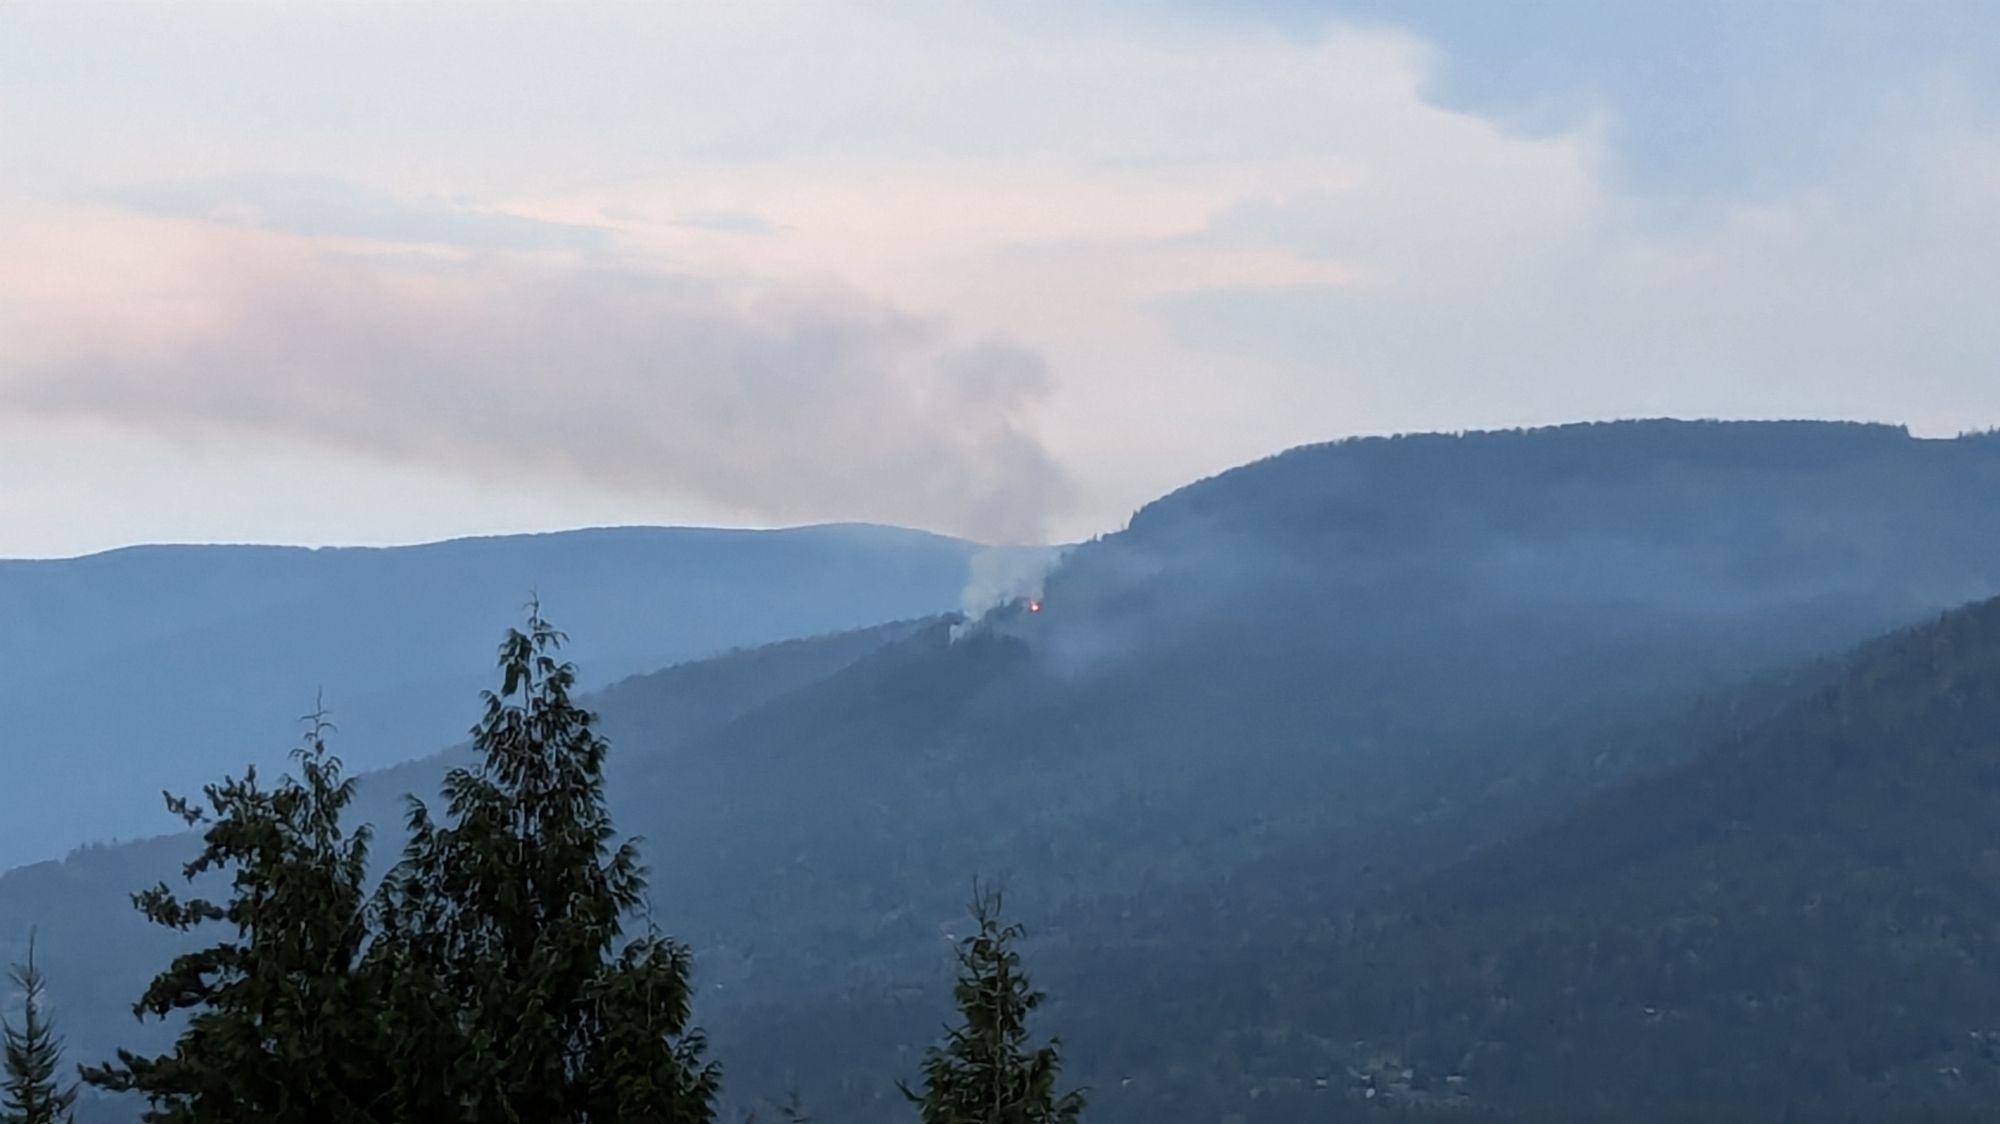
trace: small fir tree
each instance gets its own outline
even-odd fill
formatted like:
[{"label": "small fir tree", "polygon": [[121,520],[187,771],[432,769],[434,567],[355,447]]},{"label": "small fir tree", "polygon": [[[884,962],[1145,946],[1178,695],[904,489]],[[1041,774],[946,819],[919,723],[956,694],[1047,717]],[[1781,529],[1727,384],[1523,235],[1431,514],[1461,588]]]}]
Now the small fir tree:
[{"label": "small fir tree", "polygon": [[1059,1040],[1031,1049],[1028,1019],[1045,997],[1031,985],[1014,944],[1024,934],[1021,925],[1002,922],[1002,895],[975,887],[971,912],[976,929],[956,946],[960,970],[953,994],[963,1022],[947,1030],[946,1042],[925,1051],[922,1092],[902,1086],[905,1096],[918,1108],[921,1124],[1075,1124],[1085,1105],[1085,1091],[1055,1092],[1060,1067]]},{"label": "small fir tree", "polygon": [[46,982],[35,960],[35,938],[31,932],[26,960],[13,968],[9,976],[20,994],[21,1025],[0,1018],[0,1032],[4,1033],[4,1083],[0,1083],[0,1124],[67,1124],[72,1120],[77,1088],[61,1086],[57,1076],[63,1053],[63,1040],[56,1034],[47,1009]]}]

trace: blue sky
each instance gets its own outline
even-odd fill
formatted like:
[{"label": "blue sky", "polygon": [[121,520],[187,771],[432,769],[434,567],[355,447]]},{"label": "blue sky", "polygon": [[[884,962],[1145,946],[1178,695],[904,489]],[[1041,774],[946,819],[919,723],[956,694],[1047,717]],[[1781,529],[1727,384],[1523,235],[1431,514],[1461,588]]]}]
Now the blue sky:
[{"label": "blue sky", "polygon": [[1266,4],[1216,3],[1206,9],[1227,19],[1262,19],[1302,35],[1317,36],[1343,21],[1399,28],[1420,37],[1438,51],[1422,92],[1435,103],[1481,115],[1531,135],[1568,130],[1598,112],[1610,115],[1607,143],[1626,187],[1680,201],[1740,193],[1776,194],[1837,171],[1861,135],[1853,122],[1887,111],[1909,87],[1940,80],[1964,85],[1964,94],[1990,115],[2000,64],[2000,6],[1975,0],[1681,0],[1671,3],[1620,3],[1601,0],[1418,0],[1278,0]]},{"label": "blue sky", "polygon": [[931,5],[746,1],[730,5],[9,5],[0,10],[0,556],[66,554],[138,541],[382,542],[594,523],[887,521],[1012,542],[1109,531],[1153,494],[1291,444],[1359,433],[1506,426],[1632,415],[1871,417],[1937,435],[2000,424],[1999,329],[1988,309],[2000,275],[2000,139],[1995,82],[2000,6],[1956,3],[1273,0],[1269,3]]}]

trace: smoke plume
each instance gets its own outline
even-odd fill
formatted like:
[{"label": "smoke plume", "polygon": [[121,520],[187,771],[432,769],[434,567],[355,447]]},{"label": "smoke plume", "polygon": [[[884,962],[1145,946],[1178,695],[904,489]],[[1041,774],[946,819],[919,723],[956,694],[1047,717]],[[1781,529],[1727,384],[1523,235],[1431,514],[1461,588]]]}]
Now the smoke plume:
[{"label": "smoke plume", "polygon": [[1038,601],[1042,598],[1046,577],[1061,560],[1067,549],[1062,547],[990,547],[975,553],[969,561],[967,582],[961,593],[960,604],[961,620],[951,629],[954,640],[968,633],[997,608],[1023,600]]},{"label": "smoke plume", "polygon": [[863,520],[909,524],[1004,544],[1044,542],[1049,518],[1069,501],[1071,482],[1035,433],[1035,415],[1050,385],[1040,356],[1006,340],[956,337],[946,326],[837,286],[736,286],[574,260],[484,254],[461,260],[328,253],[309,242],[256,232],[213,232],[175,242],[143,271],[108,259],[77,271],[93,285],[88,300],[55,289],[44,304],[0,320],[0,406],[28,414],[105,420],[198,441],[261,433],[500,482],[557,475],[598,490],[701,500],[772,522]]}]

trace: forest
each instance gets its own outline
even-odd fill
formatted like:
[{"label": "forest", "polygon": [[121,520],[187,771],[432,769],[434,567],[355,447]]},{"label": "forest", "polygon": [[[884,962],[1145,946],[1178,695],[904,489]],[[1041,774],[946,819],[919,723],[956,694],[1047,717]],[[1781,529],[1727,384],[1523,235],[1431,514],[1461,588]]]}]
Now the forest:
[{"label": "forest", "polygon": [[[499,649],[500,688],[482,693],[486,709],[471,742],[476,764],[445,775],[439,815],[411,796],[408,844],[377,887],[368,889],[371,827],[343,820],[356,789],[326,741],[332,725],[316,710],[289,773],[267,787],[253,773],[207,785],[199,801],[170,797],[167,803],[203,840],[182,876],[227,875],[227,893],[218,900],[182,896],[163,882],[132,899],[151,923],[180,933],[221,927],[222,940],[175,956],[133,1005],[136,1014],[177,1024],[172,1048],[154,1057],[120,1049],[115,1060],[76,1067],[84,1085],[145,1100],[144,1121],[392,1122],[465,1120],[700,1123],[715,1120],[722,1070],[693,1024],[690,951],[655,925],[638,841],[618,838],[603,796],[607,743],[571,696],[577,669],[559,658],[564,638],[531,603],[523,630],[509,630]],[[1040,1001],[1015,947],[1023,929],[1003,919],[1001,890],[975,886],[953,991],[963,1020],[925,1053],[917,1086],[898,1085],[925,1124],[979,1120],[1069,1124],[1080,1117],[1086,1093],[1056,1088],[1062,1066],[1055,1044],[1034,1045],[1027,1022]],[[11,973],[21,992],[21,1024],[5,1023],[0,1118],[10,1124],[73,1122],[81,1088],[69,1076],[31,941],[28,958]],[[783,1120],[810,1119],[794,1098],[773,1109]]]},{"label": "forest", "polygon": [[[1920,440],[1889,426],[1633,423],[1312,446],[1193,485],[1142,509],[1125,530],[1075,547],[1047,577],[1040,614],[1006,606],[976,622],[938,615],[743,649],[632,677],[575,699],[590,720],[592,790],[603,859],[541,868],[485,849],[534,819],[501,812],[518,787],[492,759],[493,711],[459,747],[384,771],[310,773],[349,736],[326,730],[270,789],[226,781],[187,806],[187,830],[0,874],[0,935],[23,964],[30,930],[69,1060],[96,1067],[76,1106],[92,1122],[135,1119],[112,1091],[168,1078],[217,955],[247,853],[294,844],[215,830],[237,807],[296,815],[299,853],[341,871],[327,892],[253,883],[249,904],[294,894],[324,910],[312,924],[359,992],[360,1084],[396,1097],[437,1096],[438,1069],[364,1043],[381,1023],[477,1060],[476,1037],[519,1019],[523,993],[485,994],[451,964],[506,954],[519,903],[490,880],[581,877],[606,895],[562,966],[518,964],[624,1000],[634,987],[686,1001],[596,1023],[590,1034],[637,1034],[662,1048],[641,1087],[702,1096],[720,1119],[769,1118],[789,1103],[821,1122],[912,1118],[933,1058],[969,1023],[959,996],[973,882],[1005,889],[996,931],[1040,998],[1017,1056],[1059,1051],[1049,1103],[1082,1090],[1084,1119],[1294,1121],[1449,1112],[1462,1119],[1950,1119],[1991,1106],[1996,1090],[1991,817],[2000,640],[2000,514],[1977,501],[2000,480],[2000,441]],[[338,798],[339,836],[307,828]],[[413,818],[404,796],[442,793],[436,808]],[[504,674],[494,697],[521,707]]]}]

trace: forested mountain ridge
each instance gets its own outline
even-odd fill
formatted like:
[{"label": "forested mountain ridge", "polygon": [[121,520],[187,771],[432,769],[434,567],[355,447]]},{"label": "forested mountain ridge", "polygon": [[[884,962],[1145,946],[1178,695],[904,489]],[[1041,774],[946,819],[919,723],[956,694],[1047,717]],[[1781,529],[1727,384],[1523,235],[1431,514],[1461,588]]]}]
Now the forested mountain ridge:
[{"label": "forested mountain ridge", "polygon": [[1463,1073],[1467,1088],[1487,1097],[1594,1103],[1990,1103],[2000,1096],[2000,789],[2000,601],[1987,601],[1863,647],[1834,681],[1676,768],[1617,787],[1540,830],[1500,844],[1430,879],[1295,981],[1300,1002],[1287,1016],[1336,1034],[1391,1044],[1418,1068]]},{"label": "forested mountain ridge", "polygon": [[0,679],[9,711],[6,785],[0,785],[0,868],[60,854],[76,844],[153,833],[161,787],[186,788],[250,761],[282,764],[282,741],[321,689],[333,709],[353,768],[379,768],[432,753],[460,736],[467,724],[464,700],[477,690],[490,648],[490,621],[507,619],[532,590],[565,607],[591,686],[729,649],[939,612],[957,605],[971,545],[889,527],[832,526],[768,532],[670,528],[619,528],[475,539],[397,548],[140,547],[66,560],[0,562]]},{"label": "forested mountain ridge", "polygon": [[[688,773],[655,759],[621,791],[634,807],[680,807],[648,835],[687,852],[741,821],[772,827],[731,836],[728,866],[692,864],[661,873],[693,936],[750,953],[711,957],[706,969],[731,997],[710,1022],[741,1073],[770,1085],[809,1068],[799,1058],[847,1057],[837,1073],[881,1073],[891,1043],[921,1040],[927,1003],[915,988],[972,870],[1011,873],[1019,903],[1059,950],[1044,958],[1079,1063],[1094,1076],[1170,1052],[1164,1043],[1197,1028],[1173,1001],[1177,939],[1227,926],[1312,931],[1310,912],[1379,891],[1522,827],[1606,782],[1689,755],[1709,733],[1779,704],[1761,692],[1687,716],[1691,702],[1763,675],[1776,693],[1817,682],[1791,667],[2000,585],[2000,482],[2000,443],[1916,440],[1890,427],[1638,423],[1529,433],[1353,442],[1296,451],[1174,494],[1139,513],[1128,531],[1078,547],[1048,579],[1040,612],[1005,611],[954,644],[942,628],[895,645],[690,745]],[[1098,1100],[1100,1113],[1218,1095],[1218,1087],[1146,1080]],[[842,1013],[847,1033],[806,1038],[800,1009]],[[841,950],[834,960],[771,956],[771,946]],[[1250,918],[1217,907],[1248,900],[1269,908]],[[1766,439],[1807,449],[1798,457],[1758,447]],[[1625,737],[1634,724],[1687,736]],[[1574,482],[1562,493],[1535,494],[1550,477]],[[730,792],[723,804],[670,793]]]},{"label": "forested mountain ridge", "polygon": [[[1664,645],[1745,612],[1766,615],[1774,624],[1767,637],[1687,665],[1686,679],[1707,684],[1716,656],[1750,669],[1810,656],[1994,591],[2000,564],[1987,555],[2000,481],[2000,436],[1924,440],[1887,425],[1808,422],[1719,423],[1662,420],[1581,424],[1531,430],[1358,439],[1298,448],[1185,487],[1138,511],[1126,533],[1095,558],[1080,551],[1064,575],[1081,583],[1093,560],[1129,575],[1137,558],[1156,560],[1161,598],[1147,609],[1170,622],[1197,586],[1171,581],[1176,559],[1197,558],[1209,579],[1267,588],[1274,613],[1296,612],[1283,595],[1301,579],[1286,566],[1318,568],[1311,580],[1358,606],[1402,611],[1413,592],[1450,600],[1430,611],[1488,616],[1518,612],[1526,629],[1572,634],[1570,619],[1542,623],[1551,609],[1597,617],[1589,631],[1645,637],[1644,646]],[[1630,686],[1648,693],[1672,664],[1630,667]],[[1857,631],[1844,617],[1864,610],[1873,624]]]},{"label": "forested mountain ridge", "polygon": [[[1038,613],[1013,605],[968,628],[922,623],[754,702],[691,720],[685,693],[640,683],[600,702],[614,744],[611,797],[621,825],[646,837],[659,920],[696,946],[701,1021],[745,1098],[796,1086],[823,1120],[879,1119],[935,1023],[947,936],[974,874],[1006,876],[1055,1000],[1049,1012],[1101,1121],[1157,1119],[1167,1105],[1203,1113],[1272,1104],[1267,1091],[1339,1077],[1352,1052],[1317,1007],[1289,1008],[1272,993],[1271,964],[1338,995],[1339,974],[1313,974],[1361,920],[1354,913],[1629,776],[1683,760],[1719,731],[1762,720],[1823,679],[1794,667],[2000,586],[2000,441],[1921,441],[1890,427],[1795,424],[1626,423],[1513,433],[1364,440],[1300,449],[1186,488],[1141,510],[1126,530],[1075,548],[1047,578]],[[1746,677],[1762,677],[1770,692],[1737,695]]]}]

